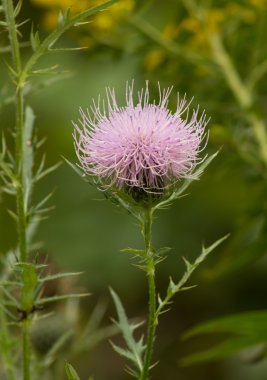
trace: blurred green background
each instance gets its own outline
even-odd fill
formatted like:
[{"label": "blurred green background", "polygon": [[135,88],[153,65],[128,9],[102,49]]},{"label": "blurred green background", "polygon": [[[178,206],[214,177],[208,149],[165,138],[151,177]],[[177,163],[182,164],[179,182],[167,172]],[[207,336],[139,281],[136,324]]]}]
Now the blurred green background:
[{"label": "blurred green background", "polygon": [[[173,248],[167,259],[160,265],[157,279],[160,293],[165,291],[170,274],[177,280],[183,271],[182,255],[192,260],[200,252],[202,243],[209,244],[227,233],[232,235],[209,259],[191,281],[200,285],[195,289],[178,295],[170,311],[162,317],[157,336],[155,359],[161,360],[153,371],[154,380],[169,379],[192,380],[199,379],[234,380],[260,380],[266,378],[267,362],[251,363],[240,356],[222,361],[185,368],[179,366],[179,358],[210,343],[201,338],[184,342],[180,338],[182,331],[199,322],[228,313],[267,308],[266,205],[266,162],[261,151],[261,145],[250,122],[250,112],[264,122],[266,118],[267,58],[266,34],[267,8],[266,1],[247,0],[237,1],[207,1],[197,2],[172,0],[164,1],[121,1],[118,7],[104,12],[79,30],[72,31],[62,40],[60,46],[90,46],[85,51],[48,54],[39,64],[39,68],[59,64],[59,70],[64,72],[62,80],[51,83],[43,78],[33,79],[37,89],[26,99],[35,112],[38,136],[48,138],[41,150],[47,154],[47,164],[54,164],[64,157],[73,162],[77,161],[73,146],[71,121],[79,118],[79,107],[90,107],[92,98],[105,93],[105,86],[115,87],[120,104],[124,104],[126,81],[135,80],[135,88],[140,89],[148,78],[150,82],[151,99],[157,98],[157,81],[163,86],[174,86],[169,105],[174,111],[177,92],[194,98],[192,105],[206,111],[210,119],[208,152],[221,151],[199,181],[191,185],[188,195],[177,202],[169,209],[159,213],[154,225],[154,243],[156,247],[169,246]],[[47,254],[63,269],[83,271],[80,284],[93,294],[84,304],[83,313],[88,315],[99,299],[108,299],[109,304],[104,323],[108,324],[110,316],[115,316],[107,286],[112,286],[120,295],[129,316],[145,318],[147,299],[146,279],[143,273],[133,266],[129,257],[119,251],[126,247],[143,247],[140,232],[132,219],[104,200],[103,195],[81,180],[64,161],[58,170],[43,180],[34,194],[38,198],[55,189],[55,193],[51,202],[55,207],[49,218],[40,225],[36,239],[45,242],[41,252]],[[92,353],[86,354],[74,364],[84,380],[92,373],[96,379],[128,379],[128,375],[122,372],[123,363],[106,341]],[[31,0],[23,3],[23,17],[30,18],[43,37],[55,24],[59,10],[72,3],[74,13],[96,1],[76,1]],[[210,37],[218,35],[241,82],[247,88],[252,100],[248,106],[244,106],[231,86],[227,73],[223,71]],[[10,57],[3,55],[0,65],[1,95],[1,127],[10,141],[14,118],[14,106],[8,99],[10,92],[5,62]],[[2,255],[16,246],[16,229],[6,209],[15,207],[9,197],[2,195],[0,207],[0,254]],[[27,40],[31,25],[24,25],[23,40]],[[26,47],[23,52],[26,58],[29,53]]]}]

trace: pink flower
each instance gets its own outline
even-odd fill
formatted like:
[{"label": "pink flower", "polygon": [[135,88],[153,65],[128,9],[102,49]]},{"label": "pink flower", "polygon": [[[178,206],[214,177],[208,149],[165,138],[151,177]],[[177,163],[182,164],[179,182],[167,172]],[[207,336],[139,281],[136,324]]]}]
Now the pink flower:
[{"label": "pink flower", "polygon": [[177,107],[174,113],[167,109],[169,95],[172,89],[159,90],[159,100],[157,105],[155,102],[149,103],[148,82],[145,89],[138,93],[138,103],[134,105],[133,94],[133,85],[126,87],[126,105],[120,108],[117,104],[114,90],[107,89],[107,107],[101,105],[100,96],[97,105],[94,101],[92,106],[85,112],[81,110],[79,124],[74,123],[75,128],[74,137],[77,156],[85,173],[96,177],[101,184],[128,189],[132,187],[142,189],[147,192],[161,192],[169,184],[181,178],[187,178],[193,175],[194,168],[202,160],[199,156],[207,122],[205,112],[198,117],[198,110],[194,110],[189,118],[189,105],[184,98],[180,101],[178,95]]}]

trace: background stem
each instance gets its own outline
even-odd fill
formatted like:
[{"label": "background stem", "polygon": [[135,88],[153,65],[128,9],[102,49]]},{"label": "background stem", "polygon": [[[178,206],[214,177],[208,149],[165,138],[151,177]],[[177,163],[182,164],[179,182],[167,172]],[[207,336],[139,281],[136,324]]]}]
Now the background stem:
[{"label": "background stem", "polygon": [[[15,157],[16,165],[16,194],[17,216],[20,261],[25,262],[27,261],[26,220],[26,212],[24,188],[24,180],[23,176],[24,170],[24,146],[23,142],[24,110],[24,105],[23,84],[20,83],[21,70],[21,59],[18,38],[14,7],[12,0],[2,0],[9,37],[13,60],[13,71],[15,72],[16,90],[15,96],[16,98],[16,135],[15,139],[16,151]],[[29,320],[25,319],[22,324],[23,376],[23,380],[30,380],[30,352],[29,329]]]},{"label": "background stem", "polygon": [[3,355],[6,371],[7,380],[16,380],[15,372],[14,370],[15,366],[14,365],[13,358],[11,350],[11,340],[7,326],[7,323],[5,314],[1,307],[0,308],[0,315],[1,335],[0,333],[1,341],[1,354]]},{"label": "background stem", "polygon": [[23,379],[26,380],[30,380],[30,354],[30,349],[29,330],[29,321],[30,320],[26,319],[21,323],[23,323],[22,327],[23,331]]},{"label": "background stem", "polygon": [[[16,163],[16,175],[17,179],[16,186],[16,197],[18,222],[18,234],[20,258],[21,261],[27,261],[26,228],[26,218],[24,197],[23,178],[24,155],[23,148],[23,131],[24,109],[23,89],[21,85],[17,85],[16,90],[16,153],[15,157]],[[14,68],[16,75],[16,81],[18,84],[21,73],[21,61],[19,45],[17,34],[17,30],[14,12],[14,8],[12,0],[3,0],[3,4],[9,37],[13,60]]]}]

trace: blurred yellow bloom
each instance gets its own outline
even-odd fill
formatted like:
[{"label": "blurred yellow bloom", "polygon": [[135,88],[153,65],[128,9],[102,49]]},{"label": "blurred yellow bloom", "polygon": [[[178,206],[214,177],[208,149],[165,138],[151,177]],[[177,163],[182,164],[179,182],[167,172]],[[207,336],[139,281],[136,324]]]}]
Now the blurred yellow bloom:
[{"label": "blurred yellow bloom", "polygon": [[262,7],[267,7],[267,0],[248,0],[249,3],[253,5],[261,8]]},{"label": "blurred yellow bloom", "polygon": [[[224,8],[212,8],[207,11],[205,15],[205,20],[204,22],[200,20],[193,16],[188,17],[183,20],[180,25],[181,29],[190,33],[191,35],[188,42],[192,47],[199,48],[208,47],[208,40],[211,33],[220,32],[223,27],[223,24],[228,22],[229,18],[236,18],[248,24],[255,23],[257,16],[255,10],[248,7],[242,6],[238,4],[233,2],[229,2]],[[261,1],[259,0],[249,0],[250,2],[255,1]]]},{"label": "blurred yellow bloom", "polygon": [[154,49],[150,51],[149,51],[145,57],[144,61],[144,65],[147,71],[152,71],[154,70],[163,63],[166,57],[166,53],[163,50],[159,49]]},{"label": "blurred yellow bloom", "polygon": [[[58,22],[58,16],[60,11],[63,11],[70,7],[71,9],[71,13],[75,14],[85,10],[91,7],[94,7],[103,3],[103,1],[99,0],[35,0],[31,0],[32,3],[38,6],[48,8],[43,19],[43,24],[46,29],[50,30],[56,27]],[[115,4],[106,11],[100,12],[95,15],[92,23],[87,24],[86,28],[92,32],[100,33],[103,32],[109,32],[116,29],[119,23],[133,8],[134,4],[134,0],[119,0],[121,1]]]},{"label": "blurred yellow bloom", "polygon": [[172,39],[176,37],[179,33],[180,28],[175,24],[168,24],[163,31],[163,35],[165,38]]}]

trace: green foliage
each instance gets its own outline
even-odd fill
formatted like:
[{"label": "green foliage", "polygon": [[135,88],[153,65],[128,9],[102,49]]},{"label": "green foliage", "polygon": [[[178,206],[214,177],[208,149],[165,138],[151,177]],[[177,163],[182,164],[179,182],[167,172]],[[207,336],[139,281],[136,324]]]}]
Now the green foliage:
[{"label": "green foliage", "polygon": [[233,275],[252,264],[265,255],[265,248],[267,243],[266,228],[266,221],[264,216],[261,214],[249,219],[249,221],[240,227],[227,243],[224,250],[222,252],[221,257],[212,268],[206,269],[203,272],[203,276],[211,280],[214,280],[227,275]]},{"label": "green foliage", "polygon": [[[26,63],[23,69],[20,74],[18,81],[18,86],[24,86],[28,76],[30,75],[34,75],[32,68],[43,55],[54,50],[53,47],[59,39],[66,31],[72,27],[79,26],[80,22],[89,17],[100,11],[105,9],[118,1],[119,0],[110,0],[100,5],[86,10],[71,18],[70,15],[70,8],[68,8],[60,18],[60,21],[56,29],[51,33],[42,41],[40,41],[39,34],[32,30],[30,38],[31,44],[33,49],[33,53]],[[65,51],[74,50],[71,48],[69,49],[64,49]],[[48,73],[45,69],[43,73]],[[49,68],[48,71],[49,74]]]},{"label": "green foliage", "polygon": [[66,363],[65,368],[67,376],[69,380],[80,380],[80,378],[77,373],[75,369],[70,365],[72,364]]},{"label": "green foliage", "polygon": [[154,209],[163,209],[171,205],[174,200],[178,199],[182,196],[185,191],[193,181],[198,180],[203,173],[206,168],[213,160],[218,154],[220,152],[217,152],[212,155],[203,159],[203,161],[191,176],[191,177],[184,180],[181,186],[179,186],[176,184],[169,189],[167,189],[166,194],[160,202],[155,205]]},{"label": "green foliage", "polygon": [[[207,361],[218,360],[237,353],[241,351],[267,342],[266,336],[267,330],[267,311],[263,310],[259,310],[230,315],[199,324],[183,334],[183,339],[186,339],[200,335],[207,334],[220,334],[219,343],[217,343],[210,348],[197,353],[188,355],[181,360],[181,365],[189,365]],[[263,358],[266,355],[262,355]]]},{"label": "green foliage", "polygon": [[140,340],[136,341],[133,334],[136,329],[142,325],[142,323],[133,324],[129,322],[121,302],[117,294],[111,289],[110,290],[117,312],[118,316],[118,321],[115,322],[122,334],[124,339],[127,346],[127,350],[122,348],[113,343],[111,344],[116,352],[130,361],[134,365],[134,369],[130,367],[126,367],[127,372],[128,372],[134,377],[138,377],[142,373],[143,367],[143,360],[142,356],[145,349],[145,345],[143,343],[143,337],[140,338]]},{"label": "green foliage", "polygon": [[173,282],[172,278],[170,278],[169,287],[168,285],[167,293],[164,299],[161,299],[159,295],[158,299],[159,305],[157,311],[157,317],[163,312],[164,312],[166,307],[170,302],[174,295],[179,292],[192,288],[192,286],[186,287],[184,286],[191,276],[192,274],[214,249],[227,239],[229,235],[227,235],[222,238],[218,240],[210,246],[206,248],[203,245],[201,253],[192,264],[187,259],[183,258],[186,266],[186,270],[182,277],[178,283]]},{"label": "green foliage", "polygon": [[[74,298],[87,297],[90,293],[81,293],[73,294],[57,295],[46,297],[42,297],[43,288],[47,282],[73,276],[80,275],[80,273],[59,273],[52,275],[43,275],[43,269],[46,268],[46,265],[27,262],[17,262],[9,269],[9,276],[2,281],[0,281],[0,285],[5,297],[0,303],[4,312],[14,320],[18,319],[18,320],[27,318],[36,311],[43,307],[45,304]],[[21,315],[17,317],[16,316],[15,312],[19,312]]]}]

